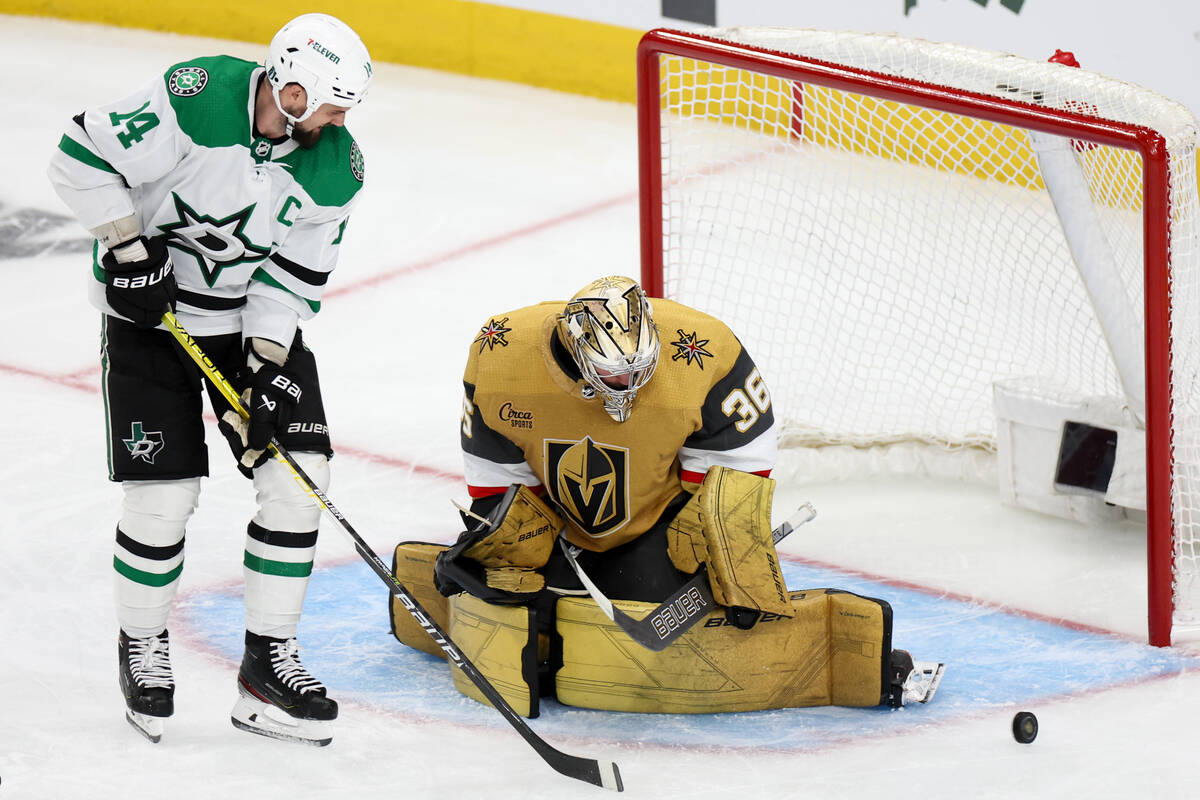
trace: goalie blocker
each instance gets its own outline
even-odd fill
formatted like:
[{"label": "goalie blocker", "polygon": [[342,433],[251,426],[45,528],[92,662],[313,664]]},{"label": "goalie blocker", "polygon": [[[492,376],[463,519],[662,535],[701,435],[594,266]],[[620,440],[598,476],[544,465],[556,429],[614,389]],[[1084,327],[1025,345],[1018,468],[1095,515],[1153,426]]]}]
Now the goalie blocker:
[{"label": "goalie blocker", "polygon": [[[906,652],[891,650],[892,610],[887,602],[834,589],[786,590],[779,575],[769,527],[769,506],[773,480],[714,467],[697,494],[672,520],[670,556],[676,567],[707,565],[719,605],[673,643],[657,652],[638,645],[589,597],[565,596],[545,588],[540,572],[555,550],[553,533],[562,528],[559,516],[526,487],[513,486],[485,525],[463,534],[453,547],[419,542],[400,543],[394,552],[393,571],[520,714],[536,718],[540,697],[554,697],[563,704],[605,710],[669,713],[704,713],[831,705],[863,707],[928,701],[940,682],[942,664],[914,663]],[[391,600],[391,631],[402,643],[435,655],[442,655],[402,606]],[[656,608],[653,602],[614,600],[613,604],[637,620]],[[747,631],[725,606],[732,603],[757,610],[757,623]],[[453,674],[456,689],[482,702],[483,698],[462,674]],[[705,525],[718,508],[726,511],[723,525]],[[745,573],[747,561],[758,562],[752,573]]]}]

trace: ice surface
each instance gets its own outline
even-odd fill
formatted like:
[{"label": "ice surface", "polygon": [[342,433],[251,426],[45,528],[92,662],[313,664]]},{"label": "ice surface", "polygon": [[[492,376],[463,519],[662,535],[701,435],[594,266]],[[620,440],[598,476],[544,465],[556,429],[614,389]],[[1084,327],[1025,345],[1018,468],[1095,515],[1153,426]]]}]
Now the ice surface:
[{"label": "ice surface", "polygon": [[[494,713],[456,694],[440,661],[404,649],[387,634],[384,587],[363,565],[337,526],[325,524],[301,638],[306,660],[343,703],[333,745],[318,751],[249,736],[230,726],[240,626],[241,551],[253,496],[211,427],[213,470],[190,528],[180,605],[172,620],[178,708],[160,745],[151,746],[126,725],[115,673],[116,629],[111,597],[112,537],[121,491],[104,479],[104,422],[98,387],[98,316],[87,306],[85,241],[44,178],[45,165],[69,118],[87,104],[116,99],[183,58],[223,52],[258,59],[258,46],[3,16],[8,69],[0,70],[0,95],[7,109],[0,188],[0,266],[8,288],[0,326],[0,429],[6,456],[0,469],[1,685],[9,692],[0,721],[0,798],[224,797],[585,798],[601,793],[553,773]],[[818,709],[710,717],[617,715],[551,706],[532,726],[563,751],[619,762],[630,798],[1075,797],[1191,797],[1200,687],[1192,645],[1165,651],[1145,647],[1145,544],[1136,528],[1090,530],[1068,523],[1032,526],[982,487],[907,479],[780,488],[776,509],[812,499],[821,516],[782,545],[791,586],[832,584],[888,599],[895,607],[897,645],[950,665],[934,703],[901,711]],[[401,539],[448,540],[458,524],[450,498],[464,499],[457,439],[461,368],[474,330],[494,313],[572,292],[600,273],[638,273],[635,109],[513,85],[380,64],[370,98],[349,120],[367,158],[368,183],[322,313],[305,331],[321,363],[323,391],[338,453],[330,496],[384,560]],[[1021,709],[1037,712],[1042,731],[1032,746],[1012,741],[1009,720]]]}]

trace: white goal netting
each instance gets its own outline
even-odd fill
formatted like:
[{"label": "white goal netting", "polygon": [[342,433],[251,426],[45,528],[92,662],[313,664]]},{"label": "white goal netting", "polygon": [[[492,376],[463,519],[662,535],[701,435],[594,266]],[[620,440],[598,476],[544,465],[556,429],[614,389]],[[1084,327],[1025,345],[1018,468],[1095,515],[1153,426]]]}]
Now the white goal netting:
[{"label": "white goal netting", "polygon": [[[1185,108],[1147,90],[1065,65],[892,36],[777,29],[723,29],[705,35],[766,52],[762,69],[664,53],[658,55],[662,293],[715,314],[730,323],[769,378],[785,447],[857,453],[880,447],[966,453],[973,464],[996,448],[995,382],[1036,379],[1068,396],[1120,398],[1135,425],[1146,420],[1146,396],[1159,390],[1143,385],[1148,231],[1167,231],[1166,273],[1160,306],[1169,311],[1169,395],[1172,450],[1169,459],[1174,546],[1176,625],[1200,623],[1200,545],[1200,261],[1194,119]],[[1017,113],[1010,122],[986,121],[955,107],[956,98],[983,97],[1065,111],[1102,129],[1105,119],[1158,131],[1166,142],[1170,182],[1157,222],[1147,225],[1142,156],[1132,150],[1080,141],[1080,130],[1064,128],[1062,136],[1031,132]],[[793,78],[771,61],[771,51],[831,62],[866,80],[895,77],[918,89],[910,100],[878,99],[870,89],[835,89],[815,77]],[[1086,187],[1071,202],[1090,223],[1064,221],[1046,184],[1035,147],[1066,153]],[[1073,224],[1091,224],[1096,239],[1082,246],[1063,232]],[[1096,262],[1091,286],[1081,276],[1080,259]],[[942,87],[933,103],[919,89]]]}]

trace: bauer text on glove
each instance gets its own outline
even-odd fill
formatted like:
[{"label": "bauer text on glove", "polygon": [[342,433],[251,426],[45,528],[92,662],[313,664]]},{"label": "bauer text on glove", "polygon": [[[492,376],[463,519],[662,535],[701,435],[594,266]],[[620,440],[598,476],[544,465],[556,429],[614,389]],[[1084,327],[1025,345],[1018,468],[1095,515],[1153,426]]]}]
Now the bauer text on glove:
[{"label": "bauer text on glove", "polygon": [[114,247],[102,257],[102,265],[105,272],[106,299],[112,309],[141,328],[156,328],[165,312],[173,311],[177,288],[172,262],[163,238],[140,237]]},{"label": "bauer text on glove", "polygon": [[267,447],[277,431],[287,426],[293,409],[300,400],[303,390],[293,377],[286,372],[283,365],[287,357],[287,350],[276,343],[260,338],[253,338],[247,344],[247,364],[238,381],[243,387],[242,402],[249,414],[248,419],[244,419],[231,409],[222,415],[221,428],[239,458],[239,468],[248,474],[267,459]]}]

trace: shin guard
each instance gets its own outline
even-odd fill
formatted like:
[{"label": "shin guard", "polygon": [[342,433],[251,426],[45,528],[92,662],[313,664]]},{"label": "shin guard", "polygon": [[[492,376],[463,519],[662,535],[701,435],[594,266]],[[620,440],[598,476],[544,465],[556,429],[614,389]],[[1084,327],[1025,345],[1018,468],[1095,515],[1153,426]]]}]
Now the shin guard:
[{"label": "shin guard", "polygon": [[[289,469],[275,460],[269,460],[255,470],[254,479],[259,508],[247,529],[244,558],[246,630],[258,635],[287,639],[296,635],[309,578],[313,568],[321,507],[296,480]],[[300,452],[292,455],[319,488],[324,489],[329,485],[328,460],[323,453]]]},{"label": "shin guard", "polygon": [[114,583],[118,617],[121,628],[132,637],[142,639],[158,635],[165,627],[178,586],[184,558],[184,535],[186,524],[196,505],[200,482],[198,478],[167,481],[127,481],[123,483],[124,495],[123,512],[117,528],[114,550]]}]

